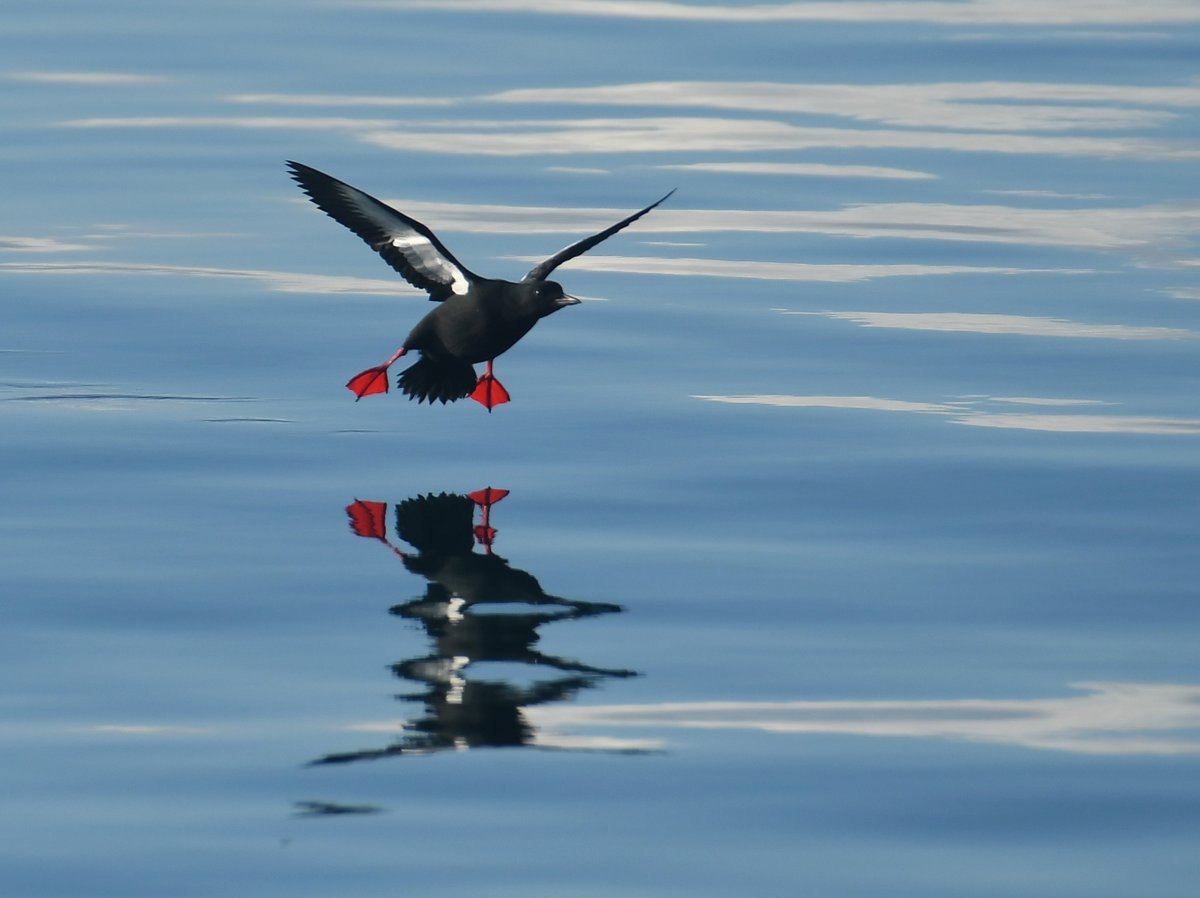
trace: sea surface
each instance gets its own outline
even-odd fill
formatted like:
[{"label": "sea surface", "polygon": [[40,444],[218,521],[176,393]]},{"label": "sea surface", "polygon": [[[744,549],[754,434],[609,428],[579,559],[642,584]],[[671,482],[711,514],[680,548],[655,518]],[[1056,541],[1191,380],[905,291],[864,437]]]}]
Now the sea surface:
[{"label": "sea surface", "polygon": [[[819,898],[1112,898],[1195,895],[1200,867],[1200,3],[1001,0],[759,3],[609,0],[212,0],[198,4],[17,0],[0,11],[0,469],[0,795],[0,894],[7,896],[815,896]],[[354,236],[310,205],[284,171],[288,158],[325,170],[426,223],[472,271],[507,278],[678,188],[660,208],[554,274],[582,303],[544,320],[495,366],[513,402],[418,405],[395,391],[355,402],[345,380],[390,355],[431,305]]]}]

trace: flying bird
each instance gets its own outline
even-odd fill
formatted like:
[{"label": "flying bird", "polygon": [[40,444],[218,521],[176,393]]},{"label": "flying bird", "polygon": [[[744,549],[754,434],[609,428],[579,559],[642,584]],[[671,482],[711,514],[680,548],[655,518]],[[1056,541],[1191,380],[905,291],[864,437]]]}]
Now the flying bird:
[{"label": "flying bird", "polygon": [[[388,392],[388,368],[399,358],[414,350],[421,358],[398,376],[398,387],[413,400],[448,403],[469,396],[490,409],[511,399],[509,394],[493,374],[493,360],[518,342],[540,319],[580,301],[547,277],[559,266],[621,230],[665,201],[674,189],[654,203],[598,233],[571,244],[531,269],[520,282],[480,277],[461,264],[427,226],[354,187],[306,165],[289,160],[290,175],[319,209],[358,235],[410,284],[426,292],[439,305],[417,323],[398,350],[385,362],[355,375],[346,385],[357,397]],[[475,363],[486,362],[485,373],[476,377]]]}]

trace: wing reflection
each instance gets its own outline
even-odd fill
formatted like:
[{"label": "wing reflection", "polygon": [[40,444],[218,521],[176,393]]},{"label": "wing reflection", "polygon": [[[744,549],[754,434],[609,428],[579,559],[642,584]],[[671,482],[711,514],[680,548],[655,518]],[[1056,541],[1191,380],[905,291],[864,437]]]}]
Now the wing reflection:
[{"label": "wing reflection", "polygon": [[[507,496],[509,491],[489,488],[466,495],[448,493],[420,495],[394,506],[394,534],[408,547],[400,547],[389,534],[387,503],[357,500],[346,508],[354,534],[378,540],[400,558],[406,569],[427,579],[424,595],[390,608],[390,614],[418,623],[430,639],[431,653],[397,662],[391,667],[397,677],[421,685],[419,691],[398,695],[401,700],[424,706],[422,715],[404,723],[402,738],[382,748],[330,754],[311,763],[330,764],[452,749],[535,745],[537,733],[524,712],[529,707],[565,701],[605,680],[635,676],[636,671],[598,667],[536,650],[541,625],[624,611],[618,604],[579,601],[548,594],[531,573],[513,567],[492,549],[497,533],[490,520],[492,506]],[[502,678],[471,674],[484,662],[500,663],[523,676]]]}]

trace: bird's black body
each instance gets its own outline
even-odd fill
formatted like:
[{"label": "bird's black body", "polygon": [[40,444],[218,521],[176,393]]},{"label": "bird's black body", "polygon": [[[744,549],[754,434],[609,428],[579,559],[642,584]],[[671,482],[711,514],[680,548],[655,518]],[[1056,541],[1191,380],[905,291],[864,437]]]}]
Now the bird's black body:
[{"label": "bird's black body", "polygon": [[[507,394],[491,374],[492,361],[519,341],[542,318],[580,300],[566,294],[558,283],[545,279],[559,265],[589,249],[655,208],[669,195],[603,231],[568,246],[530,271],[520,282],[482,278],[460,264],[428,227],[349,185],[308,166],[289,161],[290,174],[319,208],[362,238],[412,285],[426,291],[439,305],[418,322],[395,355],[386,364],[364,371],[347,384],[359,396],[387,390],[386,369],[399,357],[415,349],[422,357],[400,375],[397,382],[403,392],[416,400],[450,402],[470,395],[490,408],[508,399]],[[472,365],[487,361],[487,373],[477,379]]]},{"label": "bird's black body", "polygon": [[565,295],[558,284],[548,281],[528,283],[478,279],[465,295],[452,295],[418,322],[403,343],[403,349],[420,351],[422,359],[400,374],[398,383],[404,393],[420,400],[452,401],[470,395],[477,385],[474,363],[493,360],[518,342],[539,319],[578,301]]}]

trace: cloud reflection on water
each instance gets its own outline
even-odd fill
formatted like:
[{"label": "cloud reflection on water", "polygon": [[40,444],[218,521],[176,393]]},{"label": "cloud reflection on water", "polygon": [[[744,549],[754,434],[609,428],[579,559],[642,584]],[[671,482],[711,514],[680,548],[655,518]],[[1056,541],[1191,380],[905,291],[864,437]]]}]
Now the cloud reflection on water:
[{"label": "cloud reflection on water", "polygon": [[356,5],[379,9],[527,13],[725,23],[824,22],[891,23],[914,22],[945,25],[1114,25],[1200,22],[1200,10],[1187,0],[1147,0],[1136,5],[1118,0],[1057,0],[1053,4],[1035,0],[902,0],[856,0],[852,2],[798,2],[734,4],[697,4],[666,0],[355,0]]},{"label": "cloud reflection on water", "polygon": [[72,243],[50,237],[0,235],[0,251],[31,253],[49,253],[72,252],[92,249],[91,244]]},{"label": "cloud reflection on water", "polygon": [[818,734],[961,740],[1094,755],[1179,755],[1200,753],[1200,686],[1181,684],[1116,683],[1073,683],[1085,695],[1058,699],[881,701],[700,702],[635,705],[561,706],[530,710],[542,728],[603,728],[744,730],[782,734]]},{"label": "cloud reflection on water", "polygon": [[[989,81],[886,84],[848,84],[720,81],[716,82],[661,81],[582,87],[517,89],[502,92],[483,99],[507,103],[679,107],[796,114],[842,118],[908,128],[949,128],[969,131],[1113,129],[1157,126],[1179,117],[1169,109],[1200,107],[1200,86],[1142,86]],[[1137,109],[1135,105],[1168,107]]]},{"label": "cloud reflection on water", "polygon": [[849,321],[870,328],[887,328],[908,330],[1050,337],[1112,339],[1125,340],[1168,340],[1192,338],[1200,335],[1192,330],[1155,326],[1136,326],[1116,324],[1091,324],[1056,318],[1017,315],[950,312],[902,312],[846,311],[800,312],[785,310],[784,314],[818,315],[832,319]]},{"label": "cloud reflection on water", "polygon": [[[441,154],[509,157],[606,154],[748,152],[860,149],[949,152],[1137,159],[1192,160],[1200,158],[1200,148],[1193,143],[1134,136],[1048,135],[1015,130],[967,131],[951,118],[932,131],[799,125],[779,120],[675,115],[663,116],[490,119],[481,116],[462,119],[400,120],[343,116],[248,115],[144,116],[93,116],[64,120],[59,126],[74,129],[224,129],[334,131],[366,143],[392,150],[425,153],[435,146]],[[1065,112],[1056,109],[1039,120],[1053,120]],[[808,85],[796,85],[796,91],[804,91]],[[1024,127],[1034,129],[1036,124],[1026,121]]]},{"label": "cloud reflection on water", "polygon": [[709,109],[839,118],[906,128],[931,128],[961,131],[1042,131],[1097,130],[1156,127],[1179,119],[1178,110],[1200,108],[1200,87],[1194,84],[1137,86],[1120,84],[981,81],[846,84],[811,82],[699,81],[655,81],[573,87],[543,87],[512,89],[473,97],[426,97],[399,95],[364,95],[261,93],[232,94],[225,98],[228,102],[250,105],[307,106],[345,108],[474,105],[486,104],[656,107],[686,109]]},{"label": "cloud reflection on water", "polygon": [[[1174,246],[1182,248],[1200,229],[1200,204],[1166,203],[1124,207],[1044,208],[998,204],[895,202],[850,204],[833,209],[760,210],[746,209],[662,208],[640,226],[640,232],[665,234],[746,233],[804,233],[837,236],[988,243],[1154,253],[1160,258]],[[627,209],[601,207],[573,209],[535,205],[447,203],[403,198],[383,198],[387,202],[424,221],[435,222],[438,230],[483,233],[588,233],[611,222],[613,216],[627,214]]]},{"label": "cloud reflection on water", "polygon": [[863,178],[893,180],[931,180],[939,177],[929,172],[882,166],[848,165],[817,163],[734,162],[696,162],[692,163],[656,165],[657,169],[714,173],[835,178]]},{"label": "cloud reflection on water", "polygon": [[[332,118],[315,125],[312,120],[262,117],[262,127],[347,128],[361,141],[393,150],[425,152],[433,145],[446,154],[494,156],[662,153],[789,151],[827,149],[893,149],[1051,156],[1178,160],[1200,159],[1200,146],[1135,137],[1053,136],[1005,132],[922,131],[804,126],[774,120],[689,116],[435,121],[375,128]],[[168,121],[181,125],[190,124],[181,118],[169,120],[106,119],[94,118],[64,123],[75,127],[128,127],[153,126]],[[254,127],[252,119],[228,118],[227,127]],[[218,120],[206,119],[203,124],[210,127]]]},{"label": "cloud reflection on water", "polygon": [[7,80],[55,85],[96,86],[103,87],[160,84],[173,80],[166,75],[113,72],[59,71],[19,71],[6,73],[2,77]]},{"label": "cloud reflection on water", "polygon": [[1135,415],[1062,414],[998,412],[979,407],[991,402],[1024,403],[1035,405],[1086,405],[1091,401],[975,397],[943,403],[920,402],[868,396],[821,396],[774,394],[748,394],[744,395],[693,395],[695,399],[726,404],[800,408],[863,410],[943,415],[951,423],[972,426],[1049,432],[1166,435],[1200,435],[1200,418]]},{"label": "cloud reflection on water", "polygon": [[249,269],[231,269],[212,267],[125,262],[78,261],[80,262],[0,263],[0,273],[76,275],[143,275],[255,280],[271,291],[285,293],[330,294],[395,295],[421,297],[425,294],[397,279],[382,279]]}]

